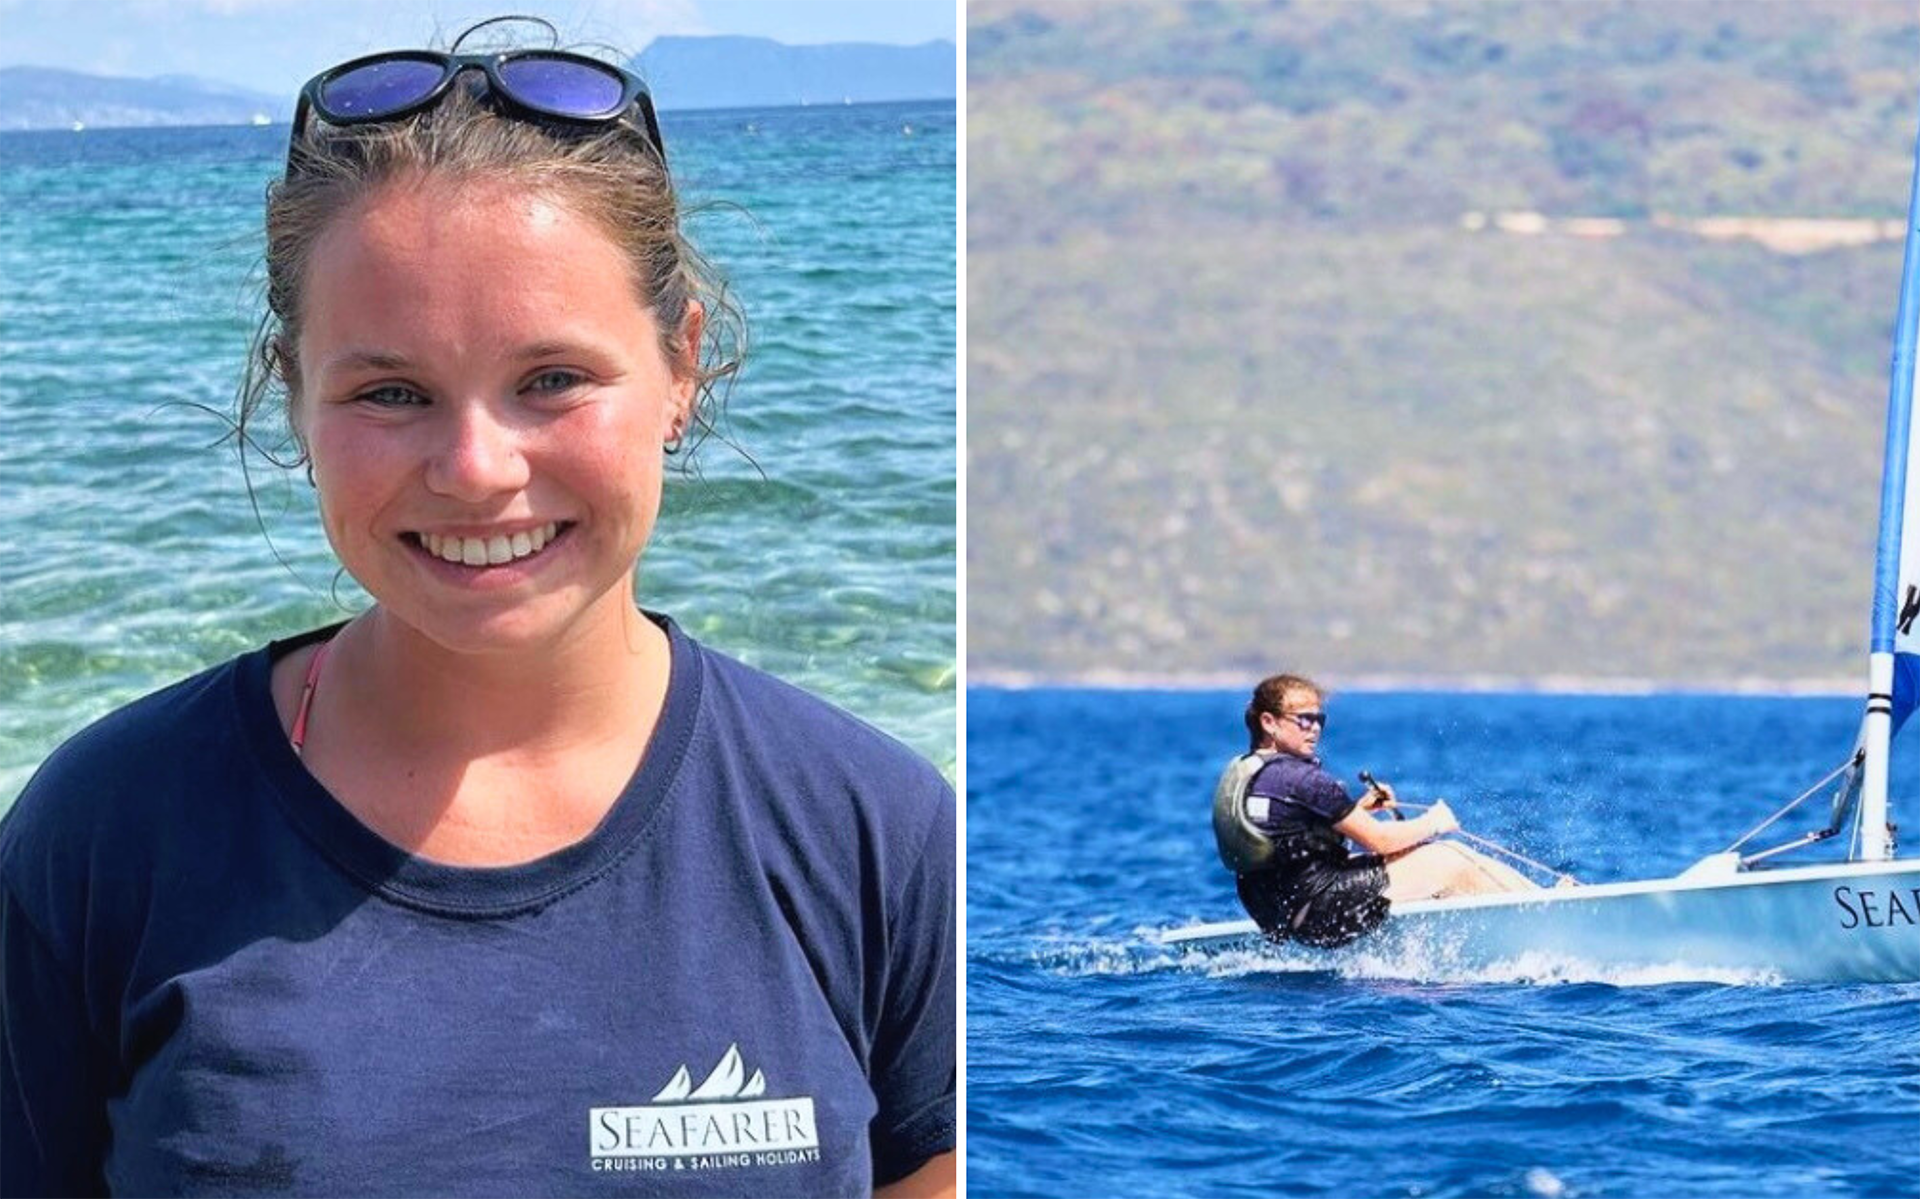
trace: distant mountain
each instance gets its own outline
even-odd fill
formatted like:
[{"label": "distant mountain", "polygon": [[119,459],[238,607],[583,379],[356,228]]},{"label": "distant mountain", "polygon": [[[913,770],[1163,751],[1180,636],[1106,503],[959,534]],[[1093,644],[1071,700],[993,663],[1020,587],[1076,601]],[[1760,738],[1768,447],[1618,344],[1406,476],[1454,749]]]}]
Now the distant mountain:
[{"label": "distant mountain", "polygon": [[247,124],[264,118],[283,123],[291,116],[290,102],[216,82],[184,76],[167,76],[149,79],[101,76],[50,68],[20,66],[0,68],[0,130],[69,128],[79,123],[88,127]]},{"label": "distant mountain", "polygon": [[[1064,5],[1057,0],[969,0],[968,283],[967,364],[968,661],[971,677],[1251,679],[1290,666],[1338,680],[1647,679],[1695,686],[1758,679],[1855,683],[1863,649],[1900,243],[1876,230],[1904,229],[1920,59],[1920,8],[1909,0],[1490,3],[1378,0],[1263,5],[1196,0]],[[1791,242],[1800,229],[1858,230],[1860,241]],[[1714,240],[1735,227],[1771,240]]]},{"label": "distant mountain", "polygon": [[955,43],[939,40],[913,46],[849,43],[790,46],[767,38],[727,36],[723,37],[661,37],[652,42],[631,64],[647,81],[661,109],[793,106],[957,97],[957,57]]},{"label": "distant mountain", "polygon": [[[954,42],[941,40],[914,46],[850,43],[793,46],[760,37],[659,37],[630,63],[649,83],[662,109],[789,106],[957,97],[957,56]],[[50,68],[21,66],[0,68],[0,130],[126,126],[249,124],[265,118],[283,124],[291,116],[291,98],[252,92],[220,82],[178,75],[147,79],[101,76]]]}]

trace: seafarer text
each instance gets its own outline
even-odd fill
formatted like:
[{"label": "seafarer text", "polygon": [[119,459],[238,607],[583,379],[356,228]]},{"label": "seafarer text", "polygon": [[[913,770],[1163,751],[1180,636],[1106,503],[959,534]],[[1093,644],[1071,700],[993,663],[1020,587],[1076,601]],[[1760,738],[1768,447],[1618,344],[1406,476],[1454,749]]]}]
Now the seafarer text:
[{"label": "seafarer text", "polygon": [[1843,913],[1840,921],[1841,927],[1850,929],[1862,926],[1878,928],[1896,924],[1915,925],[1920,922],[1920,888],[1909,888],[1905,894],[1897,890],[1883,891],[1853,888],[1843,885],[1834,888],[1833,897]]},{"label": "seafarer text", "polygon": [[759,1151],[813,1149],[818,1147],[812,1097],[801,1097],[766,1101],[664,1105],[618,1108],[593,1108],[590,1113],[591,1152],[594,1157],[675,1157]]}]

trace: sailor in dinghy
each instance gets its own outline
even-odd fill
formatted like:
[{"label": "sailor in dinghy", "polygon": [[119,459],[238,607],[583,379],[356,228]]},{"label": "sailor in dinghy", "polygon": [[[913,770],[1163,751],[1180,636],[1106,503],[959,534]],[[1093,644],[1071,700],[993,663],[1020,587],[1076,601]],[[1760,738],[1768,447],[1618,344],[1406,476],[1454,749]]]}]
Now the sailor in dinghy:
[{"label": "sailor in dinghy", "polygon": [[[1365,791],[1357,798],[1323,768],[1316,751],[1326,720],[1323,689],[1303,676],[1279,674],[1258,684],[1244,714],[1251,748],[1227,766],[1215,791],[1214,827],[1221,860],[1234,873],[1241,902],[1267,936],[1319,946],[1342,945],[1381,925],[1396,901],[1540,889],[1516,871],[1457,842],[1436,839],[1460,827],[1443,800],[1412,820],[1383,819],[1373,813],[1398,806],[1392,787],[1365,776]],[[1368,852],[1349,853],[1348,838]]]}]

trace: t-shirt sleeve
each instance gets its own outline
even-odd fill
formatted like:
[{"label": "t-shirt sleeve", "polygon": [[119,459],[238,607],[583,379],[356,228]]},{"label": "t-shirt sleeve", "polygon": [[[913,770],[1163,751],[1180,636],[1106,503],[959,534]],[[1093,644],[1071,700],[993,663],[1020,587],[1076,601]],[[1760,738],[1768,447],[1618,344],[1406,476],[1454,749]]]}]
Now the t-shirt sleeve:
[{"label": "t-shirt sleeve", "polygon": [[870,1129],[874,1185],[881,1186],[910,1174],[935,1155],[953,1150],[956,1142],[956,1030],[955,802],[944,786],[932,819],[888,921],[888,948],[883,1001],[871,1057],[871,1084],[879,1106]]},{"label": "t-shirt sleeve", "polygon": [[1356,807],[1357,801],[1338,780],[1323,770],[1314,769],[1301,783],[1297,791],[1301,799],[1330,822],[1336,824],[1345,819]]},{"label": "t-shirt sleeve", "polygon": [[107,1193],[103,1164],[107,1135],[106,1102],[107,1058],[87,1024],[86,1005],[74,979],[59,963],[46,940],[0,876],[0,1196],[50,1196]]}]

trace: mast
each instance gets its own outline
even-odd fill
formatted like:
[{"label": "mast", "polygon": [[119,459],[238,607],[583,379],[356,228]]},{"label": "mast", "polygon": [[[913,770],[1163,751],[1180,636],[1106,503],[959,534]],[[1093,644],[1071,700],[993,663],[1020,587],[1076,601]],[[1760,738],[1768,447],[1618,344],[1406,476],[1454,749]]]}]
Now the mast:
[{"label": "mast", "polygon": [[1916,433],[1912,412],[1916,367],[1916,325],[1920,323],[1920,141],[1916,141],[1914,184],[1910,195],[1901,288],[1896,317],[1890,383],[1868,667],[1868,703],[1861,740],[1864,753],[1860,796],[1861,860],[1884,860],[1892,855],[1892,838],[1887,824],[1891,737],[1913,709],[1920,687],[1920,571],[1920,497],[1920,479],[1909,477]]}]

